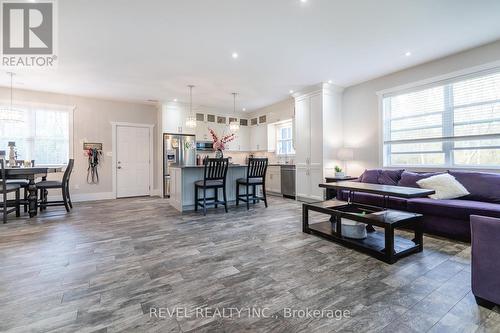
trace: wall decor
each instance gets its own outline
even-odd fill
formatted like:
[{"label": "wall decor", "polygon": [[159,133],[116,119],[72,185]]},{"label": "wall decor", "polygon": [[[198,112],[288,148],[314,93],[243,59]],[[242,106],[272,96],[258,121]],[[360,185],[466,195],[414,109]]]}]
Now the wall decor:
[{"label": "wall decor", "polygon": [[84,143],[83,146],[83,150],[96,149],[102,151],[103,149],[103,144],[101,143]]}]

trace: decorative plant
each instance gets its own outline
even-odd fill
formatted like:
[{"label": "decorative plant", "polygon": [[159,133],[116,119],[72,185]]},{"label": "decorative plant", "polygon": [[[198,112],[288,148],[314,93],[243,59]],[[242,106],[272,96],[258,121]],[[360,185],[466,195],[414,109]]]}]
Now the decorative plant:
[{"label": "decorative plant", "polygon": [[342,172],[342,169],[338,166],[336,165],[334,168],[335,172],[340,173]]},{"label": "decorative plant", "polygon": [[235,139],[235,135],[233,134],[225,135],[220,138],[218,136],[214,130],[209,128],[209,132],[212,138],[213,144],[213,148],[216,150],[220,150],[222,151],[226,149],[226,144],[234,140]]}]

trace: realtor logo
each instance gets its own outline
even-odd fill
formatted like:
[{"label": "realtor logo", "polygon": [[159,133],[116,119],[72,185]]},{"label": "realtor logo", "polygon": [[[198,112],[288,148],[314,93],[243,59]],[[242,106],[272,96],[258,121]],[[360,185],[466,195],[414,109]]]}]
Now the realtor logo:
[{"label": "realtor logo", "polygon": [[2,19],[2,67],[53,67],[54,63],[57,58],[55,54],[55,35],[56,19],[55,10],[56,2],[49,0],[33,2],[28,0],[23,1],[7,0],[1,1]]}]

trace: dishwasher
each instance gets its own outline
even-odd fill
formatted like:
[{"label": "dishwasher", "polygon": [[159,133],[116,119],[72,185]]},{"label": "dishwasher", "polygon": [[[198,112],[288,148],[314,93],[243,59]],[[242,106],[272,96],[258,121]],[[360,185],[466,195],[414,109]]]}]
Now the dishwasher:
[{"label": "dishwasher", "polygon": [[281,165],[281,187],[282,195],[285,197],[295,199],[296,193],[295,189],[296,185],[296,180],[295,178],[296,174],[295,165]]}]

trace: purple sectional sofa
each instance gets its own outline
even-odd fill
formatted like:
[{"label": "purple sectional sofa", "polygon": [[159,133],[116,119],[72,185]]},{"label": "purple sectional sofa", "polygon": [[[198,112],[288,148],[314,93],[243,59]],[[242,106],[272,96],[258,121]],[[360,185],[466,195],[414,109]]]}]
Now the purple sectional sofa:
[{"label": "purple sectional sofa", "polygon": [[[450,170],[449,173],[465,186],[470,194],[464,197],[450,200],[438,200],[429,198],[405,199],[390,197],[388,204],[389,208],[424,214],[424,232],[467,242],[471,240],[470,215],[476,215],[500,218],[500,174],[477,172],[455,171]],[[390,170],[374,169],[367,170],[359,177],[358,181],[368,183],[413,187],[419,187],[416,182],[421,179],[426,178],[440,173],[416,173],[403,170]],[[354,193],[354,201],[365,204],[379,206],[383,205],[383,198],[379,195],[364,193]],[[338,191],[337,198],[347,200],[347,191]]]},{"label": "purple sectional sofa", "polygon": [[500,267],[498,264],[498,258],[500,255],[500,219],[473,215],[470,218],[471,222],[472,236],[471,246],[472,250],[471,259],[472,279],[471,283],[472,291],[480,305],[484,305],[490,307],[495,304],[500,305]]}]

